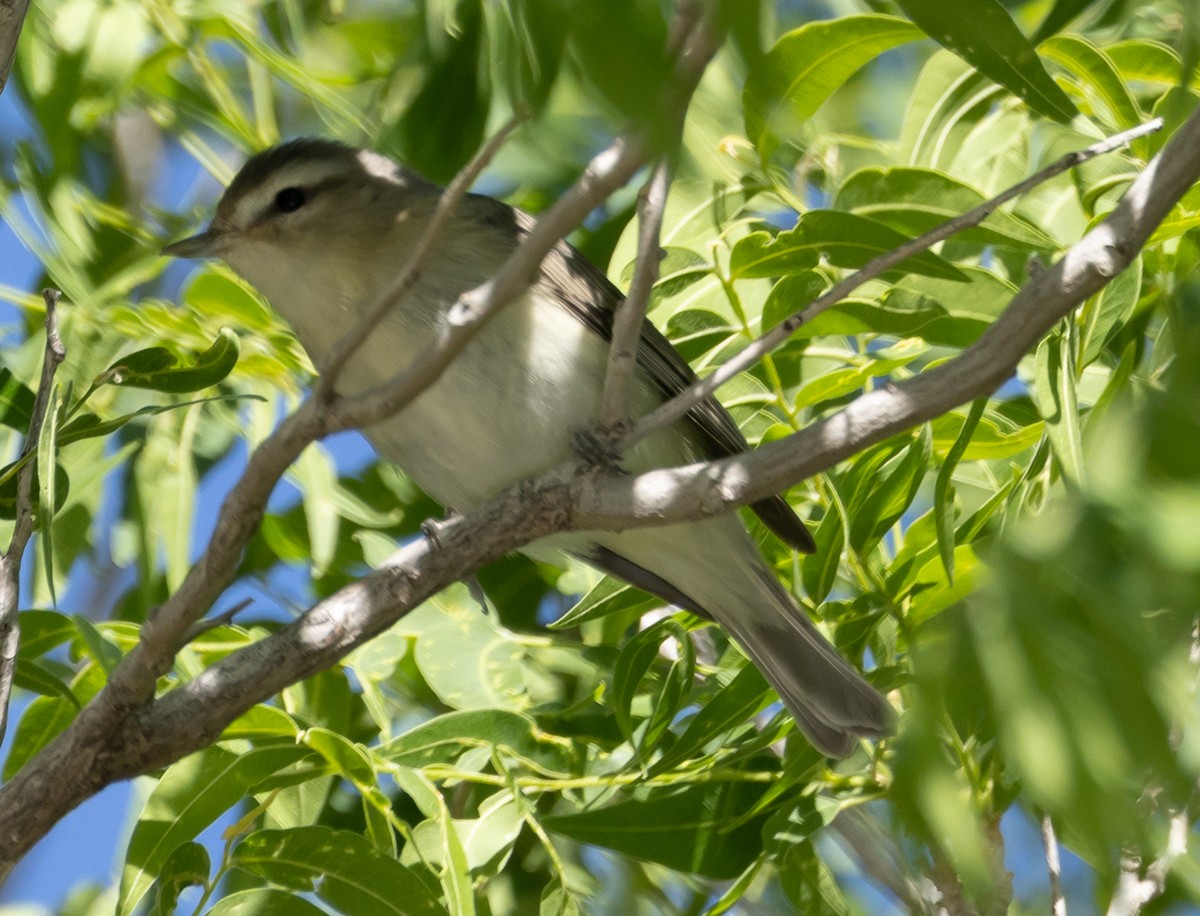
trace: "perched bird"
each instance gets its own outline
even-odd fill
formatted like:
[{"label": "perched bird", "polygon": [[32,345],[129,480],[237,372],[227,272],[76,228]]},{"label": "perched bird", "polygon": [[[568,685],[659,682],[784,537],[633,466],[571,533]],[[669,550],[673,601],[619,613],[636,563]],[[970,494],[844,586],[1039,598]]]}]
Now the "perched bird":
[{"label": "perched bird", "polygon": [[[382,456],[396,463],[434,499],[457,510],[469,509],[523,478],[551,469],[572,456],[572,434],[595,423],[602,391],[613,312],[623,296],[596,267],[564,241],[549,254],[531,288],[488,323],[437,381],[399,413],[363,431]],[[392,284],[424,230],[442,189],[384,156],[325,140],[299,139],[268,149],[248,161],[225,191],[209,229],[164,249],[178,257],[219,257],[261,291],[291,326],[317,365],[329,349]],[[891,729],[891,706],[824,639],[764,562],[738,517],[733,514],[706,520],[619,532],[575,532],[547,537],[525,551],[542,559],[561,550],[724,627],[757,665],[816,747],[830,756],[848,755],[859,737],[881,737]],[[458,297],[494,274],[533,224],[529,215],[486,196],[469,195],[461,201],[421,270],[418,281],[367,339],[339,377],[339,393],[354,395],[392,378],[430,345],[442,316]],[[626,469],[637,471],[733,454],[749,447],[731,417],[711,398],[673,426],[643,440],[622,459]],[[694,380],[693,372],[664,336],[646,321],[639,344],[632,416],[642,415]],[[767,526],[791,546],[811,552],[812,538],[782,497],[751,506]]]}]

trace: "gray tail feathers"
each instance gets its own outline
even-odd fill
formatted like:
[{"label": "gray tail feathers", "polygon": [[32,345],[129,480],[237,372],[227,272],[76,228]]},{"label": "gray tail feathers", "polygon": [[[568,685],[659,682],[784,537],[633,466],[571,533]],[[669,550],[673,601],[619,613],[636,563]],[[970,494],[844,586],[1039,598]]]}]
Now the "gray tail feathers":
[{"label": "gray tail feathers", "polygon": [[793,714],[799,727],[819,750],[833,757],[846,757],[860,738],[882,738],[892,731],[895,713],[885,699],[833,648],[766,569],[754,569],[761,586],[757,596],[762,603],[712,609],[714,618],[733,635]]}]

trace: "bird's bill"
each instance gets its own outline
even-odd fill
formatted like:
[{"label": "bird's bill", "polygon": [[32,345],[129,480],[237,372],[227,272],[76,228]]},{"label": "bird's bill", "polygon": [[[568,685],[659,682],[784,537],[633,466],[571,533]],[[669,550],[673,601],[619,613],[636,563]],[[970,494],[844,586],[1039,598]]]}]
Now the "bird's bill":
[{"label": "bird's bill", "polygon": [[162,254],[173,257],[186,258],[200,258],[218,256],[222,235],[211,228],[200,233],[165,246],[162,250]]}]

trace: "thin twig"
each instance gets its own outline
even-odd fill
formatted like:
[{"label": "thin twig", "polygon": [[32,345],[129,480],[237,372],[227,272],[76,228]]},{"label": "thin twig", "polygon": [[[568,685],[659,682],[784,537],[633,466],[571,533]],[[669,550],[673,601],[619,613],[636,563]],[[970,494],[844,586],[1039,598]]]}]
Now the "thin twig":
[{"label": "thin twig", "polygon": [[1042,814],[1041,819],[1041,833],[1048,874],[1051,903],[1051,916],[1067,916],[1067,907],[1061,881],[1061,865],[1059,847],[1053,823],[1049,814]]},{"label": "thin twig", "polygon": [[614,319],[604,387],[599,414],[600,429],[613,429],[628,418],[639,342],[653,287],[658,280],[661,251],[659,242],[671,172],[665,161],[660,161],[639,195],[639,239],[636,266],[627,296],[617,308]]},{"label": "thin twig", "polygon": [[253,603],[253,598],[245,598],[217,616],[197,621],[190,627],[185,637],[185,643],[191,643],[206,633],[221,626],[229,625],[237,614]]},{"label": "thin twig", "polygon": [[773,328],[719,367],[712,373],[638,421],[621,442],[621,447],[626,449],[654,432],[679,420],[722,385],[784,343],[799,327],[840,302],[861,285],[880,276],[905,260],[964,230],[978,225],[1000,206],[1058,175],[1095,157],[1119,149],[1137,138],[1160,130],[1164,122],[1160,117],[1108,138],[1085,149],[1067,154],[1052,164],[965,213],[894,249],[871,260],[863,267],[834,285],[830,290]]},{"label": "thin twig", "polygon": [[335,384],[346,364],[388,313],[407,295],[418,280],[424,264],[454,210],[486,167],[511,135],[526,119],[525,113],[518,113],[509,119],[459,172],[441,194],[435,210],[404,268],[394,281],[378,297],[366,314],[352,330],[337,341],[318,368],[319,376],[313,387],[313,397],[324,399],[332,397]]},{"label": "thin twig", "polygon": [[46,309],[45,326],[46,337],[41,375],[28,430],[19,460],[22,464],[17,479],[16,518],[8,549],[0,560],[0,742],[4,737],[20,638],[19,606],[20,592],[19,578],[24,552],[34,528],[33,497],[33,478],[36,462],[29,459],[38,447],[57,368],[65,358],[65,351],[58,330],[56,308],[61,292],[47,288],[42,294]]}]

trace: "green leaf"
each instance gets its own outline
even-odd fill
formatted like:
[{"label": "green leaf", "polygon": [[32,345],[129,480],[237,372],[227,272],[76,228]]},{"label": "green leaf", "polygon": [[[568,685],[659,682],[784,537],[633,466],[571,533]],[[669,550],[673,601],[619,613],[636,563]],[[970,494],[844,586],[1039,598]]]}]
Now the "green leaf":
[{"label": "green leaf", "polygon": [[87,655],[94,659],[103,669],[107,674],[111,674],[122,658],[122,651],[90,621],[91,620],[80,614],[75,614],[71,618],[86,649]]},{"label": "green leaf", "polygon": [[[815,210],[801,214],[796,229],[791,230],[791,235],[802,235],[835,266],[850,268],[862,267],[873,258],[889,252],[910,241],[911,237],[896,231],[885,224],[872,219],[832,210]],[[960,269],[939,255],[929,251],[925,251],[908,258],[893,268],[893,272],[915,273],[945,280],[964,281],[968,278]]]},{"label": "green leaf", "polygon": [[680,790],[653,790],[645,798],[623,801],[611,806],[544,818],[545,828],[576,840],[614,850],[639,859],[658,863],[674,869],[718,880],[734,879],[757,857],[762,847],[761,831],[766,816],[756,817],[729,831],[727,825],[753,806],[765,789],[764,785],[744,782],[707,783]]},{"label": "green leaf", "polygon": [[396,916],[432,916],[446,912],[418,875],[395,860],[383,855],[358,834],[321,826],[310,826],[284,830],[261,830],[246,836],[233,850],[231,864],[288,889],[303,893],[315,892],[320,898],[345,913],[392,914]]},{"label": "green leaf", "polygon": [[151,916],[170,916],[175,913],[179,895],[189,886],[205,886],[209,880],[211,865],[208,853],[204,846],[194,842],[189,842],[176,847],[164,864],[158,878],[154,906],[151,911]]},{"label": "green leaf", "polygon": [[255,747],[241,754],[235,754],[215,746],[184,758],[167,769],[148,798],[130,837],[121,882],[117,912],[123,916],[134,913],[176,847],[191,841],[222,814],[251,793],[256,785],[311,755],[307,748],[284,744]]},{"label": "green leaf", "polygon": [[430,605],[440,611],[421,631],[413,652],[417,665],[430,687],[447,706],[459,709],[484,708],[522,708],[528,703],[524,676],[525,650],[522,643],[501,627],[493,615],[486,615],[467,594],[464,586],[441,593]]},{"label": "green leaf", "polygon": [[709,701],[693,716],[683,734],[650,769],[651,776],[669,771],[690,758],[701,754],[707,744],[729,730],[745,724],[772,699],[771,689],[762,675],[753,664],[747,664]]},{"label": "green leaf", "polygon": [[[4,479],[0,486],[0,518],[12,520],[16,517],[18,486],[17,478],[18,470],[15,463],[0,469],[0,479]],[[65,504],[70,492],[70,480],[65,469],[61,463],[56,463],[55,468],[53,492],[57,503],[54,510],[61,510]],[[38,512],[44,491],[40,484],[40,474],[35,466],[32,496],[34,513]]]},{"label": "green leaf", "polygon": [[195,356],[190,366],[180,366],[174,355],[163,347],[155,347],[135,352],[115,362],[105,371],[102,378],[120,386],[139,388],[171,393],[188,393],[214,386],[226,378],[236,365],[239,353],[239,339],[233,329],[223,328],[208,350]]},{"label": "green leaf", "polygon": [[1096,5],[1099,0],[1055,0],[1054,5],[1046,15],[1036,32],[1032,40],[1035,45],[1040,43],[1050,36],[1058,32],[1090,6]]},{"label": "green leaf", "polygon": [[886,477],[871,486],[869,494],[852,514],[850,533],[850,544],[863,554],[876,544],[912,503],[931,461],[932,437],[927,424],[908,447],[903,455]]},{"label": "green leaf", "polygon": [[34,392],[23,383],[14,377],[9,369],[0,366],[0,423],[21,433],[28,432],[36,399]]},{"label": "green leaf", "polygon": [[1054,331],[1037,348],[1035,383],[1033,389],[1034,399],[1046,424],[1046,432],[1065,479],[1074,484],[1083,483],[1085,470],[1083,459],[1080,420],[1076,387],[1076,364],[1073,343],[1073,325],[1068,325],[1068,333]]},{"label": "green leaf", "polygon": [[34,659],[67,641],[76,635],[78,631],[72,618],[56,611],[34,609],[20,612],[21,638],[18,656],[23,659]]},{"label": "green leaf", "polygon": [[847,546],[844,508],[834,492],[831,503],[814,534],[817,550],[802,561],[802,578],[806,594],[818,605],[826,600],[836,581],[843,553]]},{"label": "green leaf", "polygon": [[987,405],[987,398],[980,398],[973,402],[970,411],[958,437],[943,461],[935,483],[933,512],[935,517],[938,547],[948,581],[953,585],[954,577],[954,520],[954,501],[953,474],[969,444]]},{"label": "green leaf", "polygon": [[69,688],[75,699],[69,700],[58,697],[44,696],[35,698],[24,711],[17,725],[11,747],[3,769],[2,778],[7,781],[32,757],[72,722],[80,704],[86,704],[104,685],[106,677],[98,665],[87,664],[70,681]]},{"label": "green leaf", "polygon": [[[833,206],[885,223],[905,235],[918,236],[976,207],[985,201],[985,195],[976,189],[943,173],[924,168],[886,168],[872,167],[859,170],[848,176],[838,192]],[[956,234],[953,238],[957,241],[1014,248],[1020,250],[1050,251],[1059,247],[1056,241],[1031,222],[998,209],[980,225]]]},{"label": "green leaf", "polygon": [[677,655],[669,664],[659,687],[650,695],[649,714],[644,717],[645,727],[637,743],[639,756],[645,760],[656,746],[690,694],[695,668],[694,648],[686,629],[674,618],[666,618],[638,633],[622,649],[613,668],[613,692],[611,706],[617,722],[628,740],[634,741],[636,724],[632,707],[639,690],[660,654],[663,640],[673,638],[677,647]]},{"label": "green leaf", "polygon": [[491,56],[512,101],[515,109],[537,114],[545,105],[558,75],[570,24],[569,12],[564,0],[511,0],[502,4],[486,4],[483,9],[488,19],[488,32],[492,43]]},{"label": "green leaf", "polygon": [[[1040,54],[1056,63],[1072,74],[1083,86],[1087,100],[1095,108],[1094,115],[1103,123],[1118,130],[1126,130],[1141,124],[1145,119],[1134,97],[1120,76],[1114,63],[1105,53],[1089,42],[1076,36],[1056,36],[1043,43],[1038,49]],[[1149,159],[1149,138],[1142,137],[1131,142],[1132,153],[1142,159]]]},{"label": "green leaf", "polygon": [[1080,366],[1087,366],[1099,357],[1106,343],[1119,332],[1132,315],[1141,293],[1143,277],[1143,260],[1140,255],[1128,267],[1109,282],[1100,292],[1085,303],[1082,313],[1082,339]]},{"label": "green leaf", "polygon": [[414,728],[379,747],[376,753],[391,762],[416,769],[440,765],[451,766],[465,750],[477,747],[492,748],[536,772],[553,777],[564,777],[571,774],[571,743],[541,730],[532,718],[512,711],[493,709],[446,713]]},{"label": "green leaf", "polygon": [[207,912],[207,916],[325,916],[326,911],[293,893],[271,888],[257,888],[235,892],[223,897]]},{"label": "green leaf", "polygon": [[950,168],[968,136],[991,111],[1002,91],[962,60],[949,52],[940,52],[933,55],[922,69],[910,99],[901,130],[899,160],[943,170]]},{"label": "green leaf", "polygon": [[854,73],[886,50],[922,37],[920,31],[900,18],[880,15],[858,15],[807,24],[782,36],[764,56],[755,62],[747,76],[743,97],[747,135],[758,148],[763,159],[768,159],[778,147],[793,137],[798,129]]},{"label": "green leaf", "polygon": [[[731,278],[775,277],[810,270],[822,255],[837,267],[859,268],[878,255],[887,253],[912,240],[879,221],[839,211],[814,210],[802,214],[794,228],[779,233],[772,238],[768,232],[756,232],[737,241],[731,254],[730,269]],[[932,252],[925,251],[906,259],[894,268],[892,272],[915,272],[943,279],[965,281],[968,277],[954,265]]]},{"label": "green leaf", "polygon": [[549,624],[551,629],[564,629],[577,626],[587,621],[598,619],[619,612],[640,612],[661,605],[661,601],[637,589],[611,577],[605,577],[594,586],[571,608],[560,618]]},{"label": "green leaf", "polygon": [[165,405],[150,405],[106,421],[89,411],[80,411],[68,422],[62,426],[59,435],[59,447],[81,440],[104,437],[121,428],[137,418],[158,415],[200,404],[219,402],[233,402],[241,400],[263,401],[256,395],[238,395],[236,396],[213,396]]},{"label": "green leaf", "polygon": [[898,0],[900,7],[922,30],[989,78],[1007,89],[1039,113],[1064,123],[1070,121],[1078,112],[1070,100],[1045,69],[1032,45],[1021,32],[998,0],[974,0],[969,4],[948,3],[943,0]]},{"label": "green leaf", "polygon": [[18,657],[13,675],[13,684],[18,688],[49,697],[60,697],[71,703],[78,710],[83,706],[75,696],[68,683],[46,665],[33,660]]},{"label": "green leaf", "polygon": [[816,266],[819,259],[819,250],[807,240],[803,234],[788,230],[774,235],[765,231],[756,231],[736,241],[731,253],[730,266],[730,276],[734,279],[781,276],[807,270]]},{"label": "green leaf", "polygon": [[404,107],[398,121],[381,140],[383,149],[399,149],[404,161],[434,181],[447,182],[471,157],[483,141],[491,99],[491,81],[483,66],[485,59],[485,38],[481,0],[464,0],[453,6],[453,22],[429,23],[430,45],[416,73],[420,86]]}]

